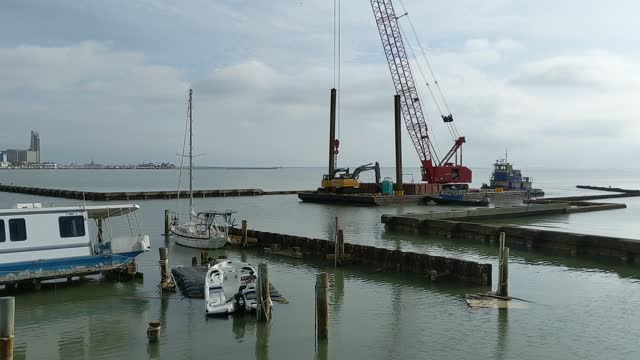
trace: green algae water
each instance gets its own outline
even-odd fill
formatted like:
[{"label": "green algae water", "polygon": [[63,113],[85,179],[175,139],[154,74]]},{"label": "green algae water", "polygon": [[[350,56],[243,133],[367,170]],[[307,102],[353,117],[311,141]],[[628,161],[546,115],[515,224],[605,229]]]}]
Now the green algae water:
[{"label": "green algae water", "polygon": [[[577,257],[541,250],[511,249],[510,294],[531,301],[525,309],[469,309],[462,299],[464,294],[489,289],[459,282],[432,281],[415,274],[379,272],[373,267],[354,265],[334,269],[329,263],[274,257],[252,250],[242,252],[231,249],[209,251],[211,256],[224,255],[254,264],[267,262],[271,280],[291,303],[274,305],[271,321],[266,325],[258,323],[249,315],[218,319],[205,319],[203,300],[183,298],[179,293],[163,296],[159,292],[158,247],[169,246],[171,266],[190,265],[192,256],[199,256],[199,250],[180,247],[162,237],[164,209],[176,207],[176,200],[136,201],[142,207],[138,214],[145,232],[151,236],[152,250],[138,257],[139,271],[144,272],[144,280],[118,283],[94,275],[69,284],[50,284],[39,291],[16,294],[16,316],[15,359],[205,359],[229,357],[237,359],[564,359],[639,359],[640,313],[640,265],[624,264],[616,259]],[[247,218],[250,228],[326,239],[332,237],[335,216],[339,217],[347,242],[454,257],[497,264],[496,247],[478,242],[404,233],[386,232],[380,221],[381,214],[425,211],[422,205],[365,208],[301,203],[295,195],[196,199],[196,208],[237,209],[238,220]],[[177,170],[13,170],[0,172],[0,182],[18,185],[103,191],[173,189],[177,183]],[[500,221],[567,231],[639,238],[640,198],[611,199],[628,205],[627,209]],[[196,170],[195,179],[197,188],[262,188],[266,190],[310,189],[316,187],[324,169],[284,169],[268,170]],[[550,196],[595,193],[574,188],[577,183],[639,189],[640,171],[619,171],[613,179],[588,170],[556,171],[527,171]],[[330,273],[329,304],[329,342],[316,346],[314,331],[314,285],[316,272]],[[21,202],[40,202],[44,205],[78,204],[78,201],[0,192],[0,206],[9,207]],[[163,326],[158,344],[148,345],[146,335],[147,322],[158,319]]]}]

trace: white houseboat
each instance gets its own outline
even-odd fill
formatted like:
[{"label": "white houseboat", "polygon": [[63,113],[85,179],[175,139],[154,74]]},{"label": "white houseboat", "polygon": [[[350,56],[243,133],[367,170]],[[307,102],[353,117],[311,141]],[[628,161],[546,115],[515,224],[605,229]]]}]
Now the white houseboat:
[{"label": "white houseboat", "polygon": [[[135,261],[135,257],[141,253],[149,250],[150,244],[148,235],[143,235],[134,212],[140,207],[134,204],[121,205],[76,206],[64,207],[43,207],[38,203],[18,204],[14,209],[0,209],[0,284],[13,284],[26,281],[36,281],[99,273],[120,269]],[[129,228],[125,236],[114,236],[114,231],[122,228],[121,224],[112,224],[113,217],[123,217],[128,221],[123,221]],[[95,234],[90,235],[90,228],[95,229]],[[94,221],[96,226],[90,226]]]}]

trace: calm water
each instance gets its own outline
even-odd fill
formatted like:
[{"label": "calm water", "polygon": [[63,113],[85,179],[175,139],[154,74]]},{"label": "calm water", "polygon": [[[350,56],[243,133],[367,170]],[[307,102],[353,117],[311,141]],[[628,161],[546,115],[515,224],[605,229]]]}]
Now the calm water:
[{"label": "calm water", "polygon": [[[569,257],[548,252],[512,249],[510,294],[536,302],[527,308],[499,311],[491,309],[469,310],[462,300],[463,293],[487,290],[469,284],[432,282],[414,274],[377,273],[373,268],[357,266],[334,269],[323,264],[261,255],[256,251],[241,253],[231,249],[218,252],[256,264],[261,261],[269,263],[271,279],[291,304],[275,304],[272,320],[268,326],[258,325],[253,317],[205,320],[203,300],[184,299],[178,294],[160,299],[157,248],[166,245],[161,235],[163,210],[177,205],[175,200],[138,201],[142,208],[138,213],[146,233],[151,235],[153,251],[138,257],[139,269],[146,274],[143,282],[113,283],[93,276],[70,286],[49,286],[38,292],[16,295],[16,359],[102,359],[127,358],[198,359],[227,356],[238,358],[314,359],[314,275],[322,270],[330,273],[330,316],[328,345],[317,358],[388,359],[404,358],[463,359],[639,359],[637,339],[640,335],[640,268],[601,258]],[[197,199],[197,208],[237,209],[239,218],[246,218],[251,228],[324,238],[332,236],[334,216],[339,216],[347,241],[496,263],[495,248],[475,242],[446,240],[428,236],[385,232],[379,217],[384,213],[420,212],[421,206],[366,208],[299,203],[296,196],[277,196]],[[39,171],[0,171],[1,183],[101,191],[171,189],[177,185],[177,171],[132,170],[112,171],[99,170]],[[273,170],[197,170],[196,187],[204,188],[314,189],[324,169],[281,169]],[[604,212],[505,221],[531,226],[639,238],[640,201],[631,198],[622,200],[629,208]],[[608,185],[640,189],[640,171],[534,171],[526,171],[550,195],[594,193],[575,189],[576,184]],[[7,207],[19,202],[78,203],[74,201],[0,192],[0,206]],[[200,252],[169,244],[171,265],[187,264]],[[145,332],[148,320],[160,319],[164,325],[158,346],[148,346]],[[477,169],[475,175],[480,184],[490,169]],[[391,175],[393,169],[385,169],[383,174]]]}]

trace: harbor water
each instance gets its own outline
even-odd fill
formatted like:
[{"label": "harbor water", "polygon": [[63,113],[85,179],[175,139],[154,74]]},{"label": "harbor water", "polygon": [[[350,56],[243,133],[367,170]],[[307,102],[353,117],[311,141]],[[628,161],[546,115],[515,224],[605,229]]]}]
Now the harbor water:
[{"label": "harbor water", "polygon": [[[443,279],[436,282],[415,274],[397,273],[356,264],[335,269],[330,263],[269,256],[256,250],[242,251],[230,249],[209,251],[210,256],[224,255],[252,263],[267,262],[271,281],[290,303],[275,304],[269,325],[257,324],[254,315],[206,320],[203,300],[184,298],[178,293],[163,297],[159,290],[158,247],[169,246],[170,266],[189,265],[200,250],[181,247],[162,237],[164,209],[174,209],[179,202],[173,199],[136,201],[141,207],[138,216],[145,232],[151,236],[152,250],[138,257],[139,271],[144,272],[144,281],[112,282],[95,275],[70,284],[58,283],[45,286],[39,291],[16,294],[16,316],[15,359],[195,359],[229,357],[237,359],[408,359],[421,358],[448,359],[640,359],[637,339],[640,335],[640,264],[624,264],[618,259],[572,256],[543,250],[511,248],[510,295],[532,301],[523,309],[469,309],[463,300],[464,293],[485,291],[489,288]],[[252,229],[328,239],[333,238],[335,217],[339,218],[347,242],[440,255],[497,264],[497,247],[481,242],[406,233],[385,232],[380,215],[425,211],[425,205],[401,205],[385,207],[355,207],[301,203],[294,194],[263,196],[196,199],[196,209],[235,209],[238,221],[246,219]],[[177,186],[178,170],[4,170],[0,172],[0,184],[96,191],[174,190]],[[610,211],[500,220],[525,226],[640,239],[640,198],[608,199],[626,204],[628,208]],[[318,187],[324,168],[283,168],[266,170],[195,169],[194,186],[201,189],[258,188],[266,190],[300,190]],[[606,171],[529,169],[526,174],[549,196],[592,194],[597,192],[575,189],[575,185],[582,184],[640,189],[640,170]],[[314,285],[316,272],[329,272],[329,340],[317,346],[314,334]],[[0,192],[1,208],[25,202],[40,202],[44,205],[80,204],[79,201]],[[162,327],[159,344],[147,345],[146,328],[150,320],[161,320]],[[478,187],[491,169],[474,169]],[[383,176],[391,176],[393,169],[384,169]],[[497,279],[497,265],[492,278]],[[416,182],[419,172],[414,168]]]}]

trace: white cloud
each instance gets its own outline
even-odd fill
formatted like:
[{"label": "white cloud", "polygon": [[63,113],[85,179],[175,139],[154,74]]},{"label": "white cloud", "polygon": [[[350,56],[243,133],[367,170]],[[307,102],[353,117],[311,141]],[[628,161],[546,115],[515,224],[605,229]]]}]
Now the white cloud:
[{"label": "white cloud", "polygon": [[513,80],[514,82],[523,85],[562,87],[586,87],[612,91],[621,90],[626,91],[637,87],[640,83],[640,78],[638,74],[639,66],[625,58],[618,55],[602,52],[591,52],[591,53],[557,56],[524,64],[519,73]]}]

